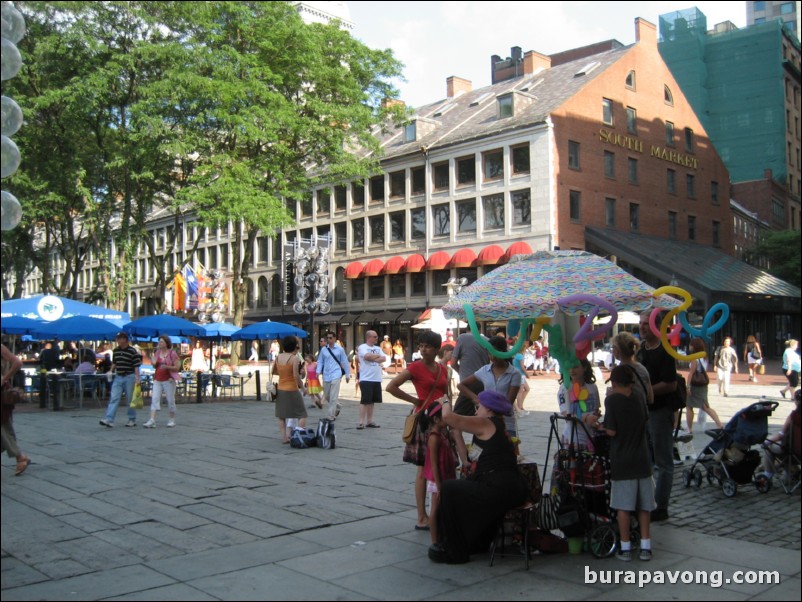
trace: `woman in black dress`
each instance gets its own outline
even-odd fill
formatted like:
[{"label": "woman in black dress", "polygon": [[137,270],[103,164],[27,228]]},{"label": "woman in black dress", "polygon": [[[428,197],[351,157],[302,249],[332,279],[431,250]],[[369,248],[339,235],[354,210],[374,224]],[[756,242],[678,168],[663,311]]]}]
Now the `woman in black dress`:
[{"label": "woman in black dress", "polygon": [[512,441],[506,433],[503,416],[512,413],[512,406],[505,396],[494,391],[484,391],[478,395],[479,405],[475,416],[464,416],[453,413],[450,403],[444,403],[442,413],[447,426],[474,434],[473,443],[482,449],[474,475],[466,480],[453,480],[444,482],[440,496],[439,530],[441,541],[431,546],[428,554],[431,561],[455,564],[468,562],[470,553],[486,553],[495,534],[499,521],[507,511],[524,503],[527,497],[527,485],[517,467],[517,459]]}]

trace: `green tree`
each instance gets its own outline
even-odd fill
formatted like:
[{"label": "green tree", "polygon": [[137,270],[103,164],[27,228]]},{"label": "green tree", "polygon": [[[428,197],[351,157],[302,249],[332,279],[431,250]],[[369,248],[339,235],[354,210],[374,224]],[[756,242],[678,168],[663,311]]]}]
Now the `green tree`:
[{"label": "green tree", "polygon": [[800,248],[802,248],[802,238],[799,230],[784,230],[782,231],[772,231],[763,236],[758,244],[750,254],[750,262],[758,264],[766,262],[768,266],[767,271],[777,277],[798,287],[802,288],[802,265],[800,259]]}]

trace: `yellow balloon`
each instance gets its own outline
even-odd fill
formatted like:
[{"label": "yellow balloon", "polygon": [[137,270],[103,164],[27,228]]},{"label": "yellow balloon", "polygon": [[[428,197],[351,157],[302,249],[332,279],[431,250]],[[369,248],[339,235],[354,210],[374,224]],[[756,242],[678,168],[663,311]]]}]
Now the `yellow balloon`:
[{"label": "yellow balloon", "polygon": [[530,340],[534,342],[539,338],[542,331],[543,326],[551,322],[551,318],[547,316],[542,316],[535,319],[535,324],[533,328]]},{"label": "yellow balloon", "polygon": [[689,292],[684,289],[673,286],[666,286],[656,289],[652,295],[656,298],[663,294],[672,294],[683,298],[683,303],[679,306],[671,309],[667,312],[662,321],[660,327],[660,339],[663,347],[669,355],[675,359],[682,361],[690,361],[703,358],[707,355],[704,351],[688,355],[679,354],[669,343],[667,334],[674,317],[681,312],[689,309],[692,303],[692,297]]}]

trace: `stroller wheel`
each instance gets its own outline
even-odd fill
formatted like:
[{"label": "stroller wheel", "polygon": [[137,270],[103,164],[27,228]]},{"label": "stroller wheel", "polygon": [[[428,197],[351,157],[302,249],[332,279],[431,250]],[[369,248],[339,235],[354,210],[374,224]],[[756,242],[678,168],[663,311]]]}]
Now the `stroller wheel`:
[{"label": "stroller wheel", "polygon": [[703,480],[703,475],[701,471],[701,470],[696,469],[693,473],[693,478],[694,484],[696,488],[700,488],[702,484]]},{"label": "stroller wheel", "polygon": [[722,484],[722,491],[726,497],[734,497],[737,492],[737,485],[735,481],[731,479],[726,479]]},{"label": "stroller wheel", "polygon": [[688,489],[691,485],[692,480],[693,476],[691,470],[686,468],[687,469],[684,469],[682,474],[684,487]]},{"label": "stroller wheel", "polygon": [[589,542],[590,548],[595,557],[600,558],[605,558],[610,556],[615,552],[617,539],[615,530],[611,524],[599,524],[589,533]]},{"label": "stroller wheel", "polygon": [[772,486],[771,478],[765,473],[761,472],[756,475],[754,482],[756,488],[759,492],[764,494],[769,492]]}]

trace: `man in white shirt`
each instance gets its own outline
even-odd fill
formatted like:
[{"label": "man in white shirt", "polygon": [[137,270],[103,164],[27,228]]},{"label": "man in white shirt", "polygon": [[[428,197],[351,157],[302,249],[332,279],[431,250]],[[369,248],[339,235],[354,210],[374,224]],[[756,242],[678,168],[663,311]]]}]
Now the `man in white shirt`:
[{"label": "man in white shirt", "polygon": [[360,418],[357,429],[361,430],[365,428],[380,428],[373,420],[374,403],[382,403],[382,391],[381,387],[382,377],[382,366],[386,359],[381,347],[377,346],[378,335],[374,330],[370,330],[365,333],[366,342],[360,345],[357,350],[359,361],[359,374],[361,395],[360,408]]}]

